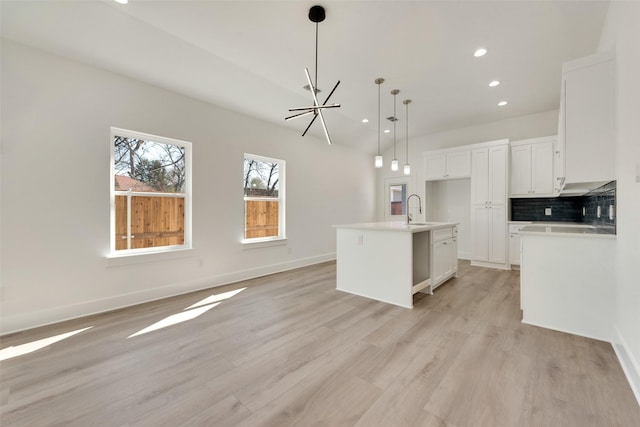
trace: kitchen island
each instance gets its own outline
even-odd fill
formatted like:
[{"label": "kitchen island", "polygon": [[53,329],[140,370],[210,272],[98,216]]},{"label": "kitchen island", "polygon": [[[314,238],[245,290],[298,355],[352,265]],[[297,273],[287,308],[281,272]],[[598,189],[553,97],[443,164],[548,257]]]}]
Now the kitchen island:
[{"label": "kitchen island", "polygon": [[457,274],[457,223],[436,223],[372,222],[337,226],[337,289],[346,292],[408,308],[413,308],[413,296],[417,291],[432,294],[435,288]]}]

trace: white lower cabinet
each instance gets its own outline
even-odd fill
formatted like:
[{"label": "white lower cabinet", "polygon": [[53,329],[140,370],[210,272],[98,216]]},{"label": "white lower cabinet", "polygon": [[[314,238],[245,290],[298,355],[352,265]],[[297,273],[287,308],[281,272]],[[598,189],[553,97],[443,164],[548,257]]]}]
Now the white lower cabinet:
[{"label": "white lower cabinet", "polygon": [[437,231],[433,235],[433,263],[432,286],[432,290],[444,282],[448,279],[457,275],[457,237],[456,228]]},{"label": "white lower cabinet", "polygon": [[506,245],[506,209],[504,205],[478,205],[472,207],[472,260],[474,261],[498,264],[506,264],[507,260]]},{"label": "white lower cabinet", "polygon": [[512,266],[520,266],[521,262],[521,237],[519,233],[521,229],[531,223],[509,223],[509,264]]}]

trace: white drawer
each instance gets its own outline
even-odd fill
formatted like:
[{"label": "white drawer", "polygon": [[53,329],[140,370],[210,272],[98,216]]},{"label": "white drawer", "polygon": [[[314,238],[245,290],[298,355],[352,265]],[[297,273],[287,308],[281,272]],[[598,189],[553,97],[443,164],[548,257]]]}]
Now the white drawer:
[{"label": "white drawer", "polygon": [[435,242],[443,240],[445,240],[454,236],[454,232],[455,228],[446,228],[448,229],[443,229],[433,230],[433,241]]},{"label": "white drawer", "polygon": [[518,234],[522,228],[523,228],[531,224],[509,224],[509,233],[512,234]]}]

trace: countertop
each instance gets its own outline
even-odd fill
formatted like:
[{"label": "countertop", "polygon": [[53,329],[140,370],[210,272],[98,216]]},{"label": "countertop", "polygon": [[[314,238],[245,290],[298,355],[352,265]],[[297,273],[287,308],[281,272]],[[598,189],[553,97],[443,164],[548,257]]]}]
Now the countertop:
[{"label": "countertop", "polygon": [[614,227],[595,226],[577,223],[555,223],[551,224],[533,223],[535,224],[528,225],[521,229],[519,233],[524,236],[529,235],[556,236],[586,237],[609,238],[616,238]]},{"label": "countertop", "polygon": [[458,225],[458,223],[444,222],[423,222],[417,221],[410,224],[398,221],[396,222],[375,222],[337,225],[333,226],[336,228],[353,229],[374,230],[383,231],[406,232],[417,233],[427,231],[454,227]]}]

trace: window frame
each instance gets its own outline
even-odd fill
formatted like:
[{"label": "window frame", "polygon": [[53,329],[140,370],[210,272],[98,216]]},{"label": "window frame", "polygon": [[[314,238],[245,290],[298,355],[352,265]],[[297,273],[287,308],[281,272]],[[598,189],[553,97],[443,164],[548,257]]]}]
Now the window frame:
[{"label": "window frame", "polygon": [[384,200],[384,209],[383,213],[385,221],[397,222],[398,221],[406,221],[407,215],[405,209],[405,213],[401,215],[392,215],[391,208],[390,187],[405,185],[404,200],[402,200],[403,207],[408,210],[408,206],[406,200],[410,192],[410,181],[408,177],[393,177],[391,178],[384,178],[382,200]]},{"label": "window frame", "polygon": [[[109,140],[110,148],[110,250],[106,258],[118,258],[151,254],[156,254],[176,252],[182,252],[192,249],[192,143],[187,141],[119,128],[111,127]],[[124,249],[116,250],[116,196],[125,194],[116,194],[115,185],[115,149],[114,140],[115,136],[148,140],[158,143],[185,147],[185,168],[184,201],[184,244],[146,248]],[[170,193],[139,192],[128,192],[133,195],[157,197],[160,193],[166,195]],[[175,194],[168,197],[180,197]],[[117,193],[128,193],[120,191]]]},{"label": "window frame", "polygon": [[[244,187],[242,192],[243,198],[242,236],[241,241],[244,247],[261,247],[282,244],[287,240],[286,231],[286,160],[248,153],[244,153],[242,161],[243,169],[244,163],[247,159],[254,160],[265,163],[278,163],[278,195],[277,199],[273,197],[253,197],[244,195]],[[278,235],[266,237],[245,238],[246,214],[246,200],[259,200],[278,201]]]}]

